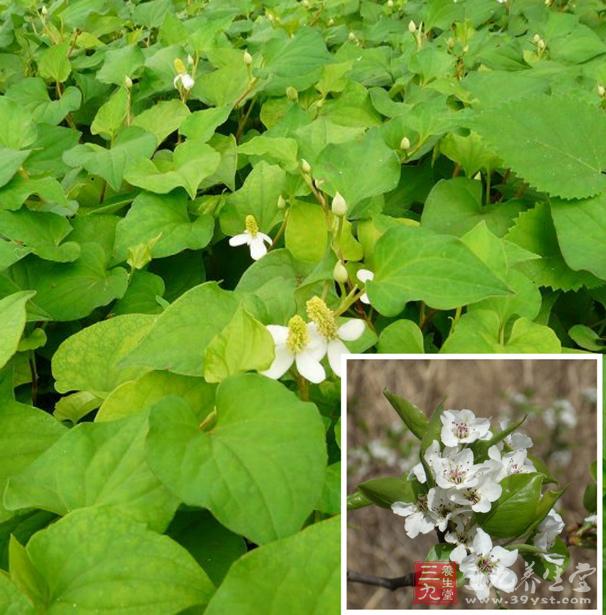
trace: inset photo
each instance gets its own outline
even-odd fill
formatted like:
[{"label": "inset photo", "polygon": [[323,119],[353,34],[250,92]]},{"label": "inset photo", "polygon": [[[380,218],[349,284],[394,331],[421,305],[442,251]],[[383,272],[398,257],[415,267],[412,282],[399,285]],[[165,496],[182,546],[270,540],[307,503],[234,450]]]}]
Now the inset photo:
[{"label": "inset photo", "polygon": [[513,609],[602,613],[602,460],[601,357],[580,355],[383,355],[347,357],[343,385],[343,545],[342,572],[344,613],[362,610],[379,613],[434,608],[464,611]]}]

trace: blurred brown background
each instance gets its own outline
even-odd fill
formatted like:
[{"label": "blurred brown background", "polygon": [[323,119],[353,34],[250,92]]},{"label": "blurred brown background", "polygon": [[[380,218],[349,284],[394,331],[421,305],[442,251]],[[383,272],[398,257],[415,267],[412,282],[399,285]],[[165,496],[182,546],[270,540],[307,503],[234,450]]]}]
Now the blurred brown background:
[{"label": "blurred brown background", "polygon": [[[590,482],[589,465],[596,460],[597,419],[596,414],[596,362],[592,360],[384,360],[348,360],[347,391],[347,434],[348,493],[353,492],[359,483],[370,478],[407,473],[418,460],[419,442],[403,426],[401,421],[382,393],[384,388],[408,399],[429,413],[444,400],[446,409],[470,408],[479,416],[492,417],[493,430],[499,420],[515,421],[527,413],[528,418],[521,430],[533,438],[534,445],[530,453],[546,461],[551,472],[563,484],[569,485],[557,508],[567,525],[563,533],[572,532],[588,514],[582,503],[585,486]],[[404,532],[404,520],[387,509],[373,506],[348,512],[347,557],[348,569],[376,576],[397,577],[414,570],[414,560],[422,560],[436,540],[433,533],[411,540]],[[593,603],[584,605],[532,604],[509,604],[507,608],[543,608],[580,609],[595,608],[597,573],[586,578],[592,590],[586,593],[574,592],[568,577],[582,561],[596,567],[596,550],[569,546],[571,557],[570,567],[562,574],[563,591],[555,593],[547,587],[553,583],[542,579],[535,580],[534,588],[521,586],[515,593],[519,596],[557,598],[589,597]],[[348,608],[365,609],[427,608],[412,605],[412,588],[402,588],[392,592],[384,588],[348,583]],[[489,604],[467,605],[462,599],[474,596],[472,592],[460,588],[457,608],[496,608]],[[515,570],[521,580],[524,567],[519,558]]]}]

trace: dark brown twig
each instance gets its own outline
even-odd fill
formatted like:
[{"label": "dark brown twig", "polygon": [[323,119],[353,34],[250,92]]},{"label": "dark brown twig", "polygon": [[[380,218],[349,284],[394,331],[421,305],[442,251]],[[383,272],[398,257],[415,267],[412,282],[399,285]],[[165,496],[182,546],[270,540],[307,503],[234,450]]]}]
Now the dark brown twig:
[{"label": "dark brown twig", "polygon": [[347,581],[349,582],[369,585],[383,587],[392,591],[404,587],[411,587],[415,585],[415,577],[414,573],[409,573],[401,577],[390,578],[373,576],[359,573],[347,570]]}]

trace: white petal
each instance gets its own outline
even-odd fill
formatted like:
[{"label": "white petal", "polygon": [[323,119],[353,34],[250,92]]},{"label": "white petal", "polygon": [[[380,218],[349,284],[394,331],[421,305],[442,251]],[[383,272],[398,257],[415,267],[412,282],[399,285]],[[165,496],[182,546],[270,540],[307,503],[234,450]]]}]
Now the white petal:
[{"label": "white petal", "polygon": [[333,371],[337,376],[341,377],[341,356],[350,353],[347,348],[339,339],[329,341],[327,348],[327,353],[330,366]]},{"label": "white petal", "polygon": [[267,254],[267,248],[264,243],[262,238],[257,235],[249,241],[250,252],[252,259],[256,261],[260,259]]},{"label": "white petal", "polygon": [[318,331],[315,323],[308,323],[307,328],[309,337],[309,341],[305,349],[309,354],[319,361],[324,357],[327,351],[327,341]]},{"label": "white petal", "polygon": [[411,538],[415,538],[419,533],[426,534],[432,531],[435,526],[422,512],[416,512],[409,516],[408,516],[405,522],[405,528],[407,535]]},{"label": "white petal", "polygon": [[374,278],[374,274],[372,271],[365,269],[361,269],[357,271],[356,276],[358,280],[364,283]]},{"label": "white petal", "polygon": [[370,305],[370,301],[368,297],[367,293],[363,293],[359,298],[360,301],[365,304]]},{"label": "white petal", "polygon": [[279,325],[267,325],[266,328],[268,330],[276,344],[285,344],[287,340],[289,331],[288,327]]},{"label": "white petal", "polygon": [[491,582],[494,587],[508,593],[513,591],[517,582],[517,576],[513,571],[507,568],[497,567],[489,576]]},{"label": "white petal", "polygon": [[273,379],[279,379],[291,366],[294,360],[294,356],[290,350],[284,345],[279,344],[275,346],[275,355],[274,360],[268,370],[261,372],[261,374]]},{"label": "white petal", "polygon": [[456,446],[458,443],[458,439],[454,435],[449,425],[443,425],[441,430],[441,434],[440,434],[442,442],[447,446],[452,447]]},{"label": "white petal", "polygon": [[259,237],[269,245],[272,245],[273,241],[271,237],[266,234],[261,232],[257,232],[257,236]]},{"label": "white petal", "polygon": [[475,536],[472,543],[474,552],[483,555],[487,554],[491,551],[492,547],[492,541],[489,535],[485,531],[480,528],[477,528]]},{"label": "white petal", "polygon": [[338,337],[342,340],[347,341],[354,341],[360,338],[364,332],[365,328],[365,324],[363,320],[359,319],[352,319],[347,322],[343,324],[338,328],[337,333]]},{"label": "white petal", "polygon": [[393,502],[391,506],[392,512],[400,516],[406,517],[412,514],[417,510],[415,505],[410,503],[398,502]]},{"label": "white petal", "polygon": [[299,372],[302,376],[311,382],[318,384],[326,379],[326,374],[324,368],[314,354],[306,349],[296,355],[295,360],[296,365]]},{"label": "white petal", "polygon": [[467,551],[464,545],[461,544],[451,551],[449,559],[455,562],[460,565],[463,560],[467,555]]},{"label": "white petal", "polygon": [[194,86],[195,82],[192,76],[186,73],[182,75],[181,76],[181,82],[183,86],[186,90],[189,90]]},{"label": "white petal", "polygon": [[250,237],[248,233],[242,233],[229,238],[229,245],[234,247],[246,244],[249,242]]},{"label": "white petal", "polygon": [[422,463],[418,463],[412,468],[411,473],[415,476],[418,481],[419,482],[423,484],[427,481],[427,479],[424,467],[423,467]]},{"label": "white petal", "polygon": [[491,508],[491,502],[487,499],[481,499],[480,501],[472,505],[471,509],[475,512],[489,512]]},{"label": "white petal", "polygon": [[176,89],[178,83],[181,82],[181,74],[177,74],[174,79],[173,81],[173,85]]},{"label": "white petal", "polygon": [[508,550],[500,546],[495,546],[491,552],[491,556],[495,558],[501,564],[506,567],[511,567],[516,561],[518,557],[518,553],[517,549],[512,550]]}]

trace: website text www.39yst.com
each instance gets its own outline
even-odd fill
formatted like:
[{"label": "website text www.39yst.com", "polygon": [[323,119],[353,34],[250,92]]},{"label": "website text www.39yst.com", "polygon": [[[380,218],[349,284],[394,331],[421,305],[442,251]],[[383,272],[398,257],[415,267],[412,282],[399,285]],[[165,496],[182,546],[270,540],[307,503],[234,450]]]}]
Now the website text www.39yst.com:
[{"label": "website text www.39yst.com", "polygon": [[496,606],[526,605],[535,607],[541,605],[553,606],[554,605],[590,605],[592,601],[587,597],[576,597],[578,596],[556,598],[555,596],[545,597],[523,595],[519,596],[514,595],[507,598],[498,597],[485,599],[481,600],[474,597],[465,597],[464,601],[466,605],[477,604],[492,604]]}]

